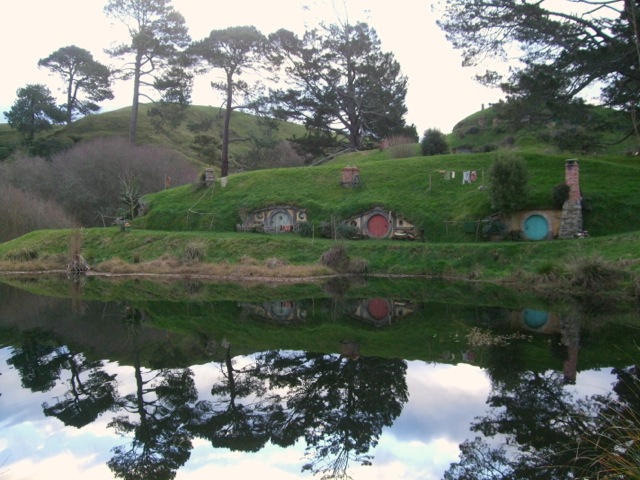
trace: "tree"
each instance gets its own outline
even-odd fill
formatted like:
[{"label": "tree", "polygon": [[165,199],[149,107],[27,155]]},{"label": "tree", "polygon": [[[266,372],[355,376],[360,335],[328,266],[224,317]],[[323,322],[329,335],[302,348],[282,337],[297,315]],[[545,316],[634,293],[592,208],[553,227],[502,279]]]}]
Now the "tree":
[{"label": "tree", "polygon": [[[104,9],[106,15],[126,24],[131,36],[131,43],[119,45],[108,52],[114,57],[133,56],[133,62],[125,65],[121,71],[123,78],[133,78],[133,100],[129,131],[129,140],[134,144],[136,139],[139,100],[142,95],[150,99],[141,89],[145,87],[152,87],[158,91],[167,92],[173,99],[182,97],[176,94],[176,89],[190,88],[190,80],[188,76],[178,74],[176,68],[179,72],[184,65],[180,54],[189,44],[191,40],[189,36],[184,17],[170,5],[170,0],[109,0]],[[182,98],[187,102],[190,95],[184,94]]]},{"label": "tree", "polygon": [[30,144],[34,141],[35,134],[51,128],[52,124],[63,122],[63,113],[57,105],[49,89],[45,86],[41,84],[30,84],[17,90],[17,99],[9,111],[4,113],[10,126],[19,131],[22,135],[26,144]]},{"label": "tree", "polygon": [[[438,23],[454,47],[463,51],[463,66],[474,66],[491,57],[504,59],[518,57],[521,61],[520,66],[512,66],[512,75],[508,83],[502,83],[503,89],[516,97],[542,95],[556,104],[558,111],[590,87],[602,86],[603,101],[610,106],[624,107],[635,113],[640,97],[640,74],[639,65],[640,51],[637,47],[640,36],[638,25],[638,3],[631,0],[567,0],[550,2],[523,0],[454,0],[446,2],[444,15]],[[499,84],[503,78],[495,72],[488,72],[479,80],[492,84]]]},{"label": "tree", "polygon": [[526,204],[527,198],[527,192],[528,174],[525,162],[521,158],[503,154],[499,154],[491,165],[488,172],[489,182],[489,189],[492,208],[504,214],[510,214],[521,208]]},{"label": "tree", "polygon": [[[98,111],[101,107],[96,103],[113,98],[113,93],[111,89],[111,72],[108,67],[96,61],[89,51],[73,45],[58,49],[47,57],[40,60],[38,66],[47,68],[53,72],[59,74],[66,86],[66,97],[65,112],[67,125],[72,122],[74,112],[84,115]],[[80,98],[81,93],[86,94],[86,101]]]},{"label": "tree", "polygon": [[278,50],[281,63],[292,82],[290,89],[273,92],[272,99],[275,103],[275,112],[280,116],[304,122],[309,131],[331,132],[345,137],[350,147],[361,149],[368,138],[378,141],[385,137],[405,129],[407,79],[401,73],[400,66],[391,53],[382,52],[377,33],[365,23],[349,24],[323,26],[318,29],[307,31],[301,39],[290,31],[280,30],[270,36],[270,40]]},{"label": "tree", "polygon": [[423,137],[420,143],[421,149],[421,153],[426,156],[442,154],[447,153],[448,147],[445,135],[438,129],[427,129],[424,133]]},{"label": "tree", "polygon": [[229,164],[230,123],[233,110],[244,107],[237,104],[235,96],[239,94],[246,100],[253,90],[247,82],[237,78],[247,71],[255,73],[266,68],[268,43],[267,38],[253,26],[241,26],[218,30],[213,30],[208,37],[194,44],[190,51],[205,64],[205,69],[221,69],[224,73],[224,80],[217,82],[211,82],[212,89],[223,92],[225,103],[221,160],[221,177],[228,176]]}]

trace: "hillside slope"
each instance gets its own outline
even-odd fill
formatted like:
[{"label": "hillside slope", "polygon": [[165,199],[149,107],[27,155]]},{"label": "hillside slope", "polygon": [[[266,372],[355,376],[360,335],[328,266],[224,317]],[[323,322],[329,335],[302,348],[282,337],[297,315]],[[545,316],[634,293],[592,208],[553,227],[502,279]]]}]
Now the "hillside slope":
[{"label": "hillside slope", "polygon": [[[156,193],[144,198],[149,213],[135,222],[139,227],[158,230],[234,231],[244,213],[269,206],[288,204],[306,209],[310,220],[314,224],[339,221],[366,210],[379,206],[401,215],[423,230],[426,241],[467,241],[475,239],[464,233],[464,221],[481,219],[492,213],[486,183],[488,169],[494,157],[493,153],[389,159],[387,152],[373,151],[346,155],[322,166],[247,172],[230,176],[224,189],[218,181],[212,189],[190,185]],[[587,209],[584,220],[585,228],[593,235],[607,235],[640,230],[640,197],[637,193],[637,180],[640,176],[640,160],[636,157],[614,155],[603,157],[580,157],[580,182]],[[554,186],[564,182],[564,163],[568,156],[521,153],[530,174],[528,207],[534,209],[552,208],[552,193]],[[353,189],[339,186],[341,170],[344,165],[359,166],[362,185]],[[477,171],[478,180],[473,184],[462,185],[462,172],[466,170]],[[445,180],[445,171],[457,171],[456,179]]]},{"label": "hillside slope", "polygon": [[[191,105],[185,110],[184,117],[177,125],[163,125],[159,127],[154,126],[150,114],[151,104],[141,104],[138,119],[137,143],[143,145],[150,144],[166,146],[178,151],[195,162],[219,164],[220,151],[218,147],[213,155],[203,152],[203,148],[195,143],[195,135],[206,135],[214,137],[220,143],[222,136],[222,110],[215,107]],[[87,116],[78,120],[67,126],[59,126],[50,131],[41,133],[38,138],[44,143],[52,145],[56,148],[67,147],[96,138],[113,137],[127,137],[131,108],[127,107],[121,109]],[[231,140],[243,139],[246,141],[234,141],[230,146],[231,163],[248,154],[251,147],[247,139],[260,134],[261,130],[256,116],[234,111],[231,124]],[[0,160],[7,157],[16,147],[20,140],[19,135],[3,123],[0,127]],[[304,136],[303,126],[285,122],[278,122],[278,128],[272,135],[277,140],[284,140],[296,136]],[[193,131],[192,127],[196,125],[209,127],[203,131]]]}]

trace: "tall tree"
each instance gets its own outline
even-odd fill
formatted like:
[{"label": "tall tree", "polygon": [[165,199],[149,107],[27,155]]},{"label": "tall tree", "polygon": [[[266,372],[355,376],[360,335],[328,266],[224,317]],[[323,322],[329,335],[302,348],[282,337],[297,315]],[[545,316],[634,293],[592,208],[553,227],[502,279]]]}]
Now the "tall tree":
[{"label": "tall tree", "polygon": [[[74,112],[84,115],[98,111],[101,107],[96,103],[113,98],[113,93],[111,89],[111,72],[109,68],[95,60],[90,52],[77,46],[73,45],[58,49],[47,57],[39,60],[38,66],[47,68],[53,72],[59,74],[65,83],[66,97],[65,113],[67,125],[72,122]],[[80,94],[86,95],[86,100],[81,99]]]},{"label": "tall tree", "polygon": [[[561,108],[589,87],[602,86],[602,99],[610,106],[622,107],[635,112],[640,98],[640,61],[638,14],[638,2],[633,0],[453,0],[444,3],[444,14],[439,24],[454,47],[462,51],[464,66],[478,66],[487,58],[510,59],[519,58],[521,63],[510,68],[513,76],[501,85],[505,91],[515,97],[544,94],[546,98],[555,100]],[[478,78],[488,84],[500,85],[504,78],[492,70]]]},{"label": "tall tree", "polygon": [[175,83],[168,80],[179,78],[182,82],[185,77],[176,74],[175,68],[180,67],[180,54],[189,44],[191,40],[183,16],[172,7],[169,0],[109,0],[104,9],[106,15],[121,22],[127,26],[131,37],[131,43],[120,45],[109,51],[112,56],[117,57],[129,56],[134,58],[122,68],[123,78],[133,78],[133,98],[129,132],[129,139],[134,144],[136,139],[139,99],[143,95],[151,100],[151,98],[140,89],[149,87],[169,93],[172,98],[176,98]]},{"label": "tall tree", "polygon": [[365,23],[323,25],[319,28],[306,32],[301,39],[288,30],[280,30],[270,36],[271,42],[277,47],[286,72],[292,81],[291,89],[275,92],[273,97],[280,115],[304,122],[308,129],[344,135],[351,147],[361,148],[366,138],[381,139],[388,135],[405,129],[407,78],[401,74],[400,66],[391,53],[382,52],[380,41],[376,32]]},{"label": "tall tree", "polygon": [[17,90],[17,98],[10,110],[4,113],[10,126],[19,131],[22,135],[26,144],[30,145],[33,141],[36,133],[52,128],[52,124],[62,122],[64,118],[64,114],[56,104],[55,100],[50,91],[47,87],[41,84],[30,84]]},{"label": "tall tree", "polygon": [[[246,80],[238,78],[245,73],[256,73],[267,68],[268,64],[267,58],[268,44],[267,38],[253,26],[240,26],[219,30],[213,30],[208,37],[194,44],[191,51],[204,65],[205,70],[218,69],[224,72],[224,80],[210,83],[213,89],[222,92],[224,96],[225,110],[222,136],[221,177],[228,176],[229,164],[230,123],[233,110],[250,107],[248,102],[251,92],[255,91],[255,84],[251,85]],[[246,102],[243,106],[238,100]]]}]

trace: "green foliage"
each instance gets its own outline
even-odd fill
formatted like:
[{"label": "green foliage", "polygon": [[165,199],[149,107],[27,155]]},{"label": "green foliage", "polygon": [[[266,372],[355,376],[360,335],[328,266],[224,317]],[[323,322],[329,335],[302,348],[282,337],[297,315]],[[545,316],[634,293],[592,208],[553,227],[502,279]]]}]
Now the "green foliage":
[{"label": "green foliage", "polygon": [[31,84],[17,90],[17,99],[9,111],[3,112],[10,126],[18,131],[22,134],[24,141],[27,145],[32,143],[36,134],[45,130],[51,129],[54,123],[60,123],[63,119],[63,113],[57,106],[53,97],[50,91],[46,86],[39,84]]},{"label": "green foliage", "polygon": [[564,182],[554,186],[552,193],[553,206],[557,209],[561,209],[566,201],[568,200],[570,192],[570,187]]},{"label": "green foliage", "polygon": [[443,154],[448,152],[448,146],[446,136],[438,129],[427,129],[424,133],[420,143],[421,153],[426,156]]},{"label": "green foliage", "polygon": [[[133,78],[133,90],[134,94],[129,127],[129,140],[135,142],[137,138],[137,128],[139,99],[145,86],[152,86],[169,92],[170,99],[175,101],[176,97],[189,97],[189,92],[180,93],[181,88],[190,88],[189,76],[182,73],[183,58],[181,54],[191,41],[184,17],[172,7],[170,0],[149,0],[132,2],[128,0],[109,0],[103,9],[107,16],[124,24],[130,33],[131,41],[117,46],[109,51],[110,55],[117,58],[129,57],[131,59],[122,65],[120,73],[124,78]],[[160,83],[156,83],[160,77]]]},{"label": "green foliage", "polygon": [[509,214],[524,207],[527,203],[528,190],[527,189],[529,176],[526,164],[522,158],[504,153],[499,153],[495,158],[489,169],[488,173],[489,193],[491,201],[491,207],[497,211],[504,214]]},{"label": "green foliage", "polygon": [[[635,45],[638,17],[634,8],[630,10],[629,3],[621,1],[607,2],[591,2],[587,0],[557,2],[552,5],[526,2],[506,2],[454,0],[446,3],[440,25],[455,48],[462,50],[464,65],[475,65],[489,57],[513,59],[513,52],[520,52],[520,66],[510,69],[511,76],[506,82],[495,72],[490,72],[482,78],[485,83],[501,86],[513,98],[533,101],[537,109],[560,112],[564,106],[571,106],[585,89],[592,86],[600,88],[607,104],[629,109],[636,105],[639,86],[637,79],[637,68],[640,59]],[[610,61],[624,58],[628,61]]]},{"label": "green foliage", "polygon": [[288,30],[280,30],[269,37],[270,42],[277,49],[290,82],[290,88],[277,91],[270,99],[276,104],[274,109],[281,118],[294,118],[310,128],[331,131],[345,139],[350,147],[359,149],[364,146],[367,135],[378,141],[390,135],[405,132],[405,126],[407,79],[401,73],[399,64],[391,53],[382,52],[380,41],[376,32],[365,23],[324,25],[318,29],[306,32],[301,39]]},{"label": "green foliage", "polygon": [[[221,148],[222,152],[220,169],[221,177],[226,177],[229,172],[229,144],[231,140],[230,126],[232,111],[238,107],[238,100],[242,104],[250,103],[248,92],[256,88],[250,88],[246,80],[239,78],[243,71],[250,71],[259,76],[260,71],[266,69],[269,63],[267,56],[269,45],[267,38],[263,35],[253,26],[230,27],[222,30],[213,30],[208,37],[191,45],[188,52],[205,64],[205,68],[222,70],[225,81],[211,83],[212,88],[223,93],[225,100],[225,106]],[[243,94],[243,99],[233,98]]]},{"label": "green foliage", "polygon": [[[89,51],[73,45],[58,49],[47,57],[39,60],[38,66],[46,68],[60,76],[65,84],[64,90],[67,94],[65,109],[65,117],[67,124],[71,124],[75,112],[84,115],[96,112],[100,109],[98,102],[115,98],[111,89],[111,72],[108,67],[96,61]],[[87,98],[82,98],[78,95],[83,95]]]}]

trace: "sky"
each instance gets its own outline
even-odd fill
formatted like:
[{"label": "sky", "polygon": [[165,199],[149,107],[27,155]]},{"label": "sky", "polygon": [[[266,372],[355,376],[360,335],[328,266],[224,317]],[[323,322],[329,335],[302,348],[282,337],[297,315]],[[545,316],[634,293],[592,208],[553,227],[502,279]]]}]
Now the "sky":
[{"label": "sky", "polygon": [[[432,10],[430,0],[274,0],[235,0],[228,2],[205,0],[173,0],[172,4],[185,18],[191,36],[195,41],[206,37],[211,30],[243,25],[252,25],[266,35],[283,27],[300,34],[322,21],[335,22],[338,17],[347,15],[350,22],[365,21],[377,31],[383,51],[393,53],[408,81],[406,123],[416,125],[419,135],[431,127],[448,134],[457,122],[502,98],[500,91],[483,87],[473,79],[476,71],[461,67],[461,53],[453,49],[436,23],[437,15]],[[62,81],[47,70],[38,67],[37,62],[62,47],[75,45],[91,52],[95,59],[106,65],[118,66],[117,60],[104,53],[104,49],[129,38],[124,26],[108,18],[102,11],[107,0],[19,0],[3,6],[3,25],[0,31],[0,43],[5,46],[0,53],[3,71],[0,83],[0,112],[7,111],[16,100],[16,91],[27,84],[44,83],[62,101]],[[220,106],[221,102],[209,85],[214,77],[201,76],[196,79],[192,99],[193,104]],[[114,86],[115,100],[101,103],[104,111],[131,105],[132,83],[119,81]],[[303,3],[310,4],[310,9],[303,9]]]},{"label": "sky", "polygon": [[[491,383],[485,372],[479,367],[464,363],[454,365],[409,361],[406,376],[409,399],[391,426],[384,428],[378,444],[369,453],[374,456],[373,466],[363,467],[352,461],[348,473],[356,480],[382,480],[392,478],[407,480],[439,480],[451,463],[459,460],[459,444],[477,435],[469,429],[475,417],[486,414],[488,397],[491,391]],[[17,371],[6,363],[12,354],[11,348],[0,348],[0,370],[2,374],[2,394],[0,398],[0,477],[7,480],[20,480],[26,478],[44,478],[46,472],[65,471],[65,479],[113,480],[113,475],[107,466],[115,446],[128,444],[130,439],[120,437],[108,424],[115,414],[107,412],[91,423],[79,429],[64,426],[57,418],[45,416],[42,411],[43,403],[53,404],[67,392],[68,385],[58,382],[52,390],[45,392],[32,392],[23,388]],[[212,447],[209,441],[195,438],[189,461],[178,470],[176,480],[201,480],[215,478],[254,478],[256,471],[260,471],[260,478],[266,480],[317,479],[312,474],[300,474],[306,442],[300,441],[293,447],[284,449],[268,443],[257,453],[238,452]],[[614,379],[610,369],[580,372],[576,385],[567,387],[578,398],[607,392]],[[199,400],[212,400],[210,390],[221,374],[216,363],[192,366]],[[135,391],[134,371],[131,367],[105,362],[104,371],[117,376],[119,393],[123,396]],[[68,379],[68,372],[64,371],[59,378]],[[235,361],[245,361],[237,356]]]}]

